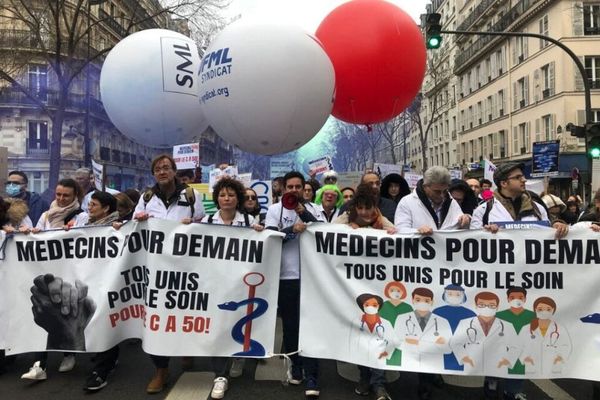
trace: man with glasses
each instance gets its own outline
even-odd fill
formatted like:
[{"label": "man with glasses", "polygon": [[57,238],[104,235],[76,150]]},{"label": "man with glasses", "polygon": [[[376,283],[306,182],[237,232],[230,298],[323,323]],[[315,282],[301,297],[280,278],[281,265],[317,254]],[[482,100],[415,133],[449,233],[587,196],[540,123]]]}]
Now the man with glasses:
[{"label": "man with glasses", "polygon": [[29,210],[28,215],[32,222],[32,226],[36,226],[39,219],[42,214],[49,209],[49,205],[47,201],[42,198],[39,194],[33,192],[27,191],[28,179],[27,175],[21,171],[13,171],[8,174],[8,178],[5,184],[5,191],[8,196],[13,198],[20,199],[26,202]]},{"label": "man with glasses", "polygon": [[[205,214],[200,193],[184,184],[180,183],[176,178],[177,169],[176,164],[171,156],[165,154],[157,156],[152,162],[151,169],[157,184],[141,196],[134,213],[134,218],[141,222],[151,217],[175,221],[186,224],[201,220]],[[157,393],[162,391],[168,380],[168,371],[169,357],[150,355],[156,369],[155,375],[147,386],[147,393]]]},{"label": "man with glasses", "polygon": [[[494,174],[493,178],[497,188],[494,192],[494,197],[483,203],[474,211],[471,229],[479,229],[483,228],[493,233],[497,232],[501,223],[518,221],[533,222],[532,227],[536,225],[547,226],[551,225],[548,215],[543,204],[537,202],[534,198],[526,189],[526,178],[523,171],[525,165],[521,163],[507,163],[498,166]],[[523,391],[524,379],[505,379],[503,398],[507,400],[522,400],[527,398]],[[497,398],[498,378],[486,377],[484,385],[484,393],[487,398]],[[552,226],[556,231],[554,236],[558,239],[567,235],[569,226],[558,219]]]},{"label": "man with glasses", "polygon": [[471,229],[479,229],[484,228],[493,233],[497,232],[499,227],[498,223],[519,221],[534,222],[541,225],[552,226],[556,231],[556,238],[563,238],[568,232],[568,225],[558,219],[551,225],[544,205],[536,202],[534,198],[526,189],[526,178],[523,171],[524,165],[520,163],[507,163],[497,167],[494,173],[494,180],[497,188],[494,192],[494,197],[481,205],[474,211]]}]

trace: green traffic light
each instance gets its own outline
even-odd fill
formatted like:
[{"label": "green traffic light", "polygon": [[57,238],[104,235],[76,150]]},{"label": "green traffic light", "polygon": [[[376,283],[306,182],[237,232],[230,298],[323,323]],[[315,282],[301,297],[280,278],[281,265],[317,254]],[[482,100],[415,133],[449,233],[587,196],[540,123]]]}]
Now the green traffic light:
[{"label": "green traffic light", "polygon": [[596,158],[600,157],[600,148],[596,147],[589,149],[589,153],[591,157]]},{"label": "green traffic light", "polygon": [[441,43],[441,38],[436,36],[434,37],[432,37],[428,38],[428,44],[427,48],[432,49],[436,49],[440,47]]}]

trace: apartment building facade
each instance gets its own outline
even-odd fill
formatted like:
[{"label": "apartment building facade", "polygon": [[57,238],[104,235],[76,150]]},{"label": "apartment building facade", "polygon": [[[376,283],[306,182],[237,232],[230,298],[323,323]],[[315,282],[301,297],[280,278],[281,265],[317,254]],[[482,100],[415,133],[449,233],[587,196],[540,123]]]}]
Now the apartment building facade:
[{"label": "apartment building facade", "polygon": [[[430,164],[460,167],[466,171],[468,166],[485,158],[497,163],[513,160],[523,161],[530,169],[533,141],[560,140],[561,146],[559,177],[552,181],[566,192],[573,168],[578,168],[586,178],[587,166],[584,142],[571,136],[565,127],[569,123],[580,125],[585,123],[583,80],[571,58],[562,50],[549,42],[535,38],[464,35],[444,35],[443,49],[446,45],[453,55],[449,60],[455,81],[441,91],[430,91],[431,72],[427,77],[423,90],[430,106],[434,95],[438,96],[448,90],[450,96],[454,95],[453,112],[438,114],[437,134],[449,132],[452,139],[454,116],[456,120],[455,152],[450,152],[450,159],[442,157],[436,149],[435,127],[429,143]],[[444,29],[463,31],[528,32],[550,36],[567,45],[584,63],[592,89],[592,104],[594,118],[600,122],[600,3],[568,0],[445,0],[432,2],[431,10],[443,14],[455,9],[456,16],[443,17]],[[440,50],[429,50],[434,54]],[[432,60],[437,56],[429,54]],[[431,118],[431,105],[428,112]]]}]

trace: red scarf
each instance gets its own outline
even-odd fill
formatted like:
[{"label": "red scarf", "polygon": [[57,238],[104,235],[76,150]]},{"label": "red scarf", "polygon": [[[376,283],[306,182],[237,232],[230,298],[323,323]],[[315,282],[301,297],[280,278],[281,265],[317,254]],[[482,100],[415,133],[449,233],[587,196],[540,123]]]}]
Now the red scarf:
[{"label": "red scarf", "polygon": [[366,318],[367,316],[367,314],[363,314],[361,320],[363,324],[366,324],[369,329],[370,332],[372,333],[375,328],[376,325],[380,325],[381,323],[381,319],[378,314],[375,322],[373,323],[369,323]]}]

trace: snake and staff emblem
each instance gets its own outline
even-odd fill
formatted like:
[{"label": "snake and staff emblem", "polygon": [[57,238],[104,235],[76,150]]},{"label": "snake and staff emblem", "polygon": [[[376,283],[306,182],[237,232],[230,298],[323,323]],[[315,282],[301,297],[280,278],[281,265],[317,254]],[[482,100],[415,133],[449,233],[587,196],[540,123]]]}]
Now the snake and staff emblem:
[{"label": "snake and staff emblem", "polygon": [[256,287],[262,285],[265,279],[263,274],[255,272],[250,272],[244,276],[243,281],[249,288],[247,299],[239,302],[232,301],[224,303],[218,305],[218,308],[222,310],[236,311],[240,307],[246,305],[246,314],[233,327],[231,331],[232,338],[238,343],[243,345],[243,351],[232,354],[235,356],[264,356],[266,352],[263,346],[258,342],[251,339],[252,324],[253,320],[258,318],[264,314],[268,308],[268,304],[266,300],[255,297]]}]

